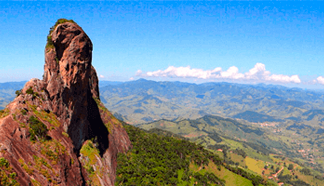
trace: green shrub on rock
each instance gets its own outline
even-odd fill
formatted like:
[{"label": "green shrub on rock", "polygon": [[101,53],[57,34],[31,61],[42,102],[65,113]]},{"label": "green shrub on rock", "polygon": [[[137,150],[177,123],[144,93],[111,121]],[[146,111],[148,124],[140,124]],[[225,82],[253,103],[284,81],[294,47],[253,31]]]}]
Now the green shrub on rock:
[{"label": "green shrub on rock", "polygon": [[3,157],[1,157],[0,160],[0,185],[11,186],[15,186],[19,185],[19,184],[16,179],[17,173],[13,171],[12,167],[10,165],[9,161]]},{"label": "green shrub on rock", "polygon": [[21,94],[21,90],[16,90],[15,95],[16,93],[16,97],[17,97]]},{"label": "green shrub on rock", "polygon": [[47,134],[48,130],[45,124],[38,120],[36,117],[32,116],[31,116],[28,121],[30,128],[29,133],[30,131],[30,139],[31,141],[35,141],[38,137],[39,140],[46,140],[47,138]]},{"label": "green shrub on rock", "polygon": [[50,49],[54,48],[54,44],[52,40],[52,36],[51,35],[52,33],[58,25],[66,22],[76,23],[72,20],[70,20],[62,18],[60,19],[58,19],[54,26],[51,27],[49,33],[47,37],[47,40],[46,49]]}]

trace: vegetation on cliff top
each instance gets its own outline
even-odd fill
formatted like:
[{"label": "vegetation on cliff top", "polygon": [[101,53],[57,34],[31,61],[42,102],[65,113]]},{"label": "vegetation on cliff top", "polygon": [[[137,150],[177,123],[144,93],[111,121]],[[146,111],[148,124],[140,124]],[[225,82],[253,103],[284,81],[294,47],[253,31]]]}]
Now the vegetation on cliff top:
[{"label": "vegetation on cliff top", "polygon": [[47,37],[47,40],[46,49],[49,49],[54,48],[54,44],[52,40],[52,36],[51,35],[52,33],[58,25],[66,22],[76,23],[72,20],[70,20],[62,18],[60,19],[58,19],[55,24],[51,27],[49,33]]}]

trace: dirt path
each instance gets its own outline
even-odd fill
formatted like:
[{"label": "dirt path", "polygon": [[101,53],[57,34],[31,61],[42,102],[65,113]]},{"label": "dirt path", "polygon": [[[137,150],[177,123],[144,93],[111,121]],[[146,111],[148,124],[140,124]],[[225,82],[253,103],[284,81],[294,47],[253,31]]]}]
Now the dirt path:
[{"label": "dirt path", "polygon": [[277,177],[277,176],[284,168],[283,166],[277,173],[272,176],[276,177]]}]

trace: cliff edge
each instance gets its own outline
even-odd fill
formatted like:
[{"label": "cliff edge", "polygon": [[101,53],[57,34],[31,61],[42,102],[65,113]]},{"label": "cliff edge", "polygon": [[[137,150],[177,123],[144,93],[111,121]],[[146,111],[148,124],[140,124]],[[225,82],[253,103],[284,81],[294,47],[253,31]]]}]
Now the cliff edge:
[{"label": "cliff edge", "polygon": [[45,60],[43,80],[33,79],[27,82],[22,90],[16,92],[17,96],[5,109],[0,112],[0,185],[68,185],[114,185],[115,178],[117,153],[124,153],[131,147],[131,143],[126,132],[119,121],[104,107],[100,100],[97,74],[91,63],[92,59],[92,42],[80,26],[71,20],[59,19],[54,26],[50,29],[45,50]]}]

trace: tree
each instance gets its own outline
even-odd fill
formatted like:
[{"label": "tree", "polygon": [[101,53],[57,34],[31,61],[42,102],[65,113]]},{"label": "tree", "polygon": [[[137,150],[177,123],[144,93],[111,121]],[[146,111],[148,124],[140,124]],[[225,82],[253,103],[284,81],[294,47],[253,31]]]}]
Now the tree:
[{"label": "tree", "polygon": [[300,171],[300,172],[304,174],[305,175],[311,175],[311,173],[310,169],[304,168]]},{"label": "tree", "polygon": [[21,90],[16,90],[15,95],[16,93],[16,97],[17,97],[21,94]]},{"label": "tree", "polygon": [[289,164],[288,169],[288,170],[292,170],[294,168],[293,164]]}]

